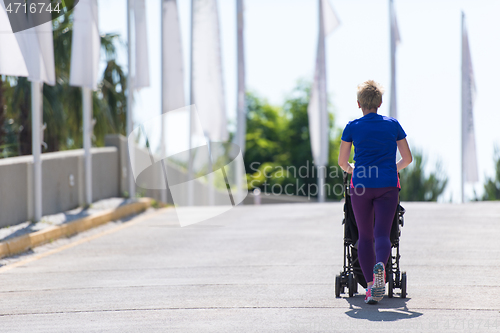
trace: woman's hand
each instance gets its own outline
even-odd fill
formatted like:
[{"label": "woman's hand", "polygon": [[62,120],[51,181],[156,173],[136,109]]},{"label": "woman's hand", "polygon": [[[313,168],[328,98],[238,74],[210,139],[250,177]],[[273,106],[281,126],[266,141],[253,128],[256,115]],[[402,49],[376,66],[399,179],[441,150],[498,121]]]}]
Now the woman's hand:
[{"label": "woman's hand", "polygon": [[397,146],[401,155],[402,158],[397,162],[397,170],[398,172],[408,166],[412,161],[412,155],[407,141],[405,137],[404,139],[397,141]]},{"label": "woman's hand", "polygon": [[354,168],[354,164],[348,162],[351,150],[352,142],[349,142],[341,141],[339,152],[338,163],[339,165],[342,169],[343,170],[348,173],[352,173]]}]

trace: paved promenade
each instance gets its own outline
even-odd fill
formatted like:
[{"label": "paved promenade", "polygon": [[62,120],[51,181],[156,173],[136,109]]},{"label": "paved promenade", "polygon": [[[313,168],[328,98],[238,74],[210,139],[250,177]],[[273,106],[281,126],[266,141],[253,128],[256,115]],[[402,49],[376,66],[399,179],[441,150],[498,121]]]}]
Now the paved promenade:
[{"label": "paved promenade", "polygon": [[408,298],[385,298],[376,306],[364,304],[364,291],[352,298],[334,296],[334,278],[341,268],[343,260],[342,204],[293,204],[238,207],[215,219],[183,228],[179,228],[174,209],[149,212],[123,223],[111,223],[68,240],[54,242],[16,260],[4,261],[7,265],[0,268],[0,332],[9,332],[352,332],[500,332],[500,202],[459,205],[414,203],[403,204],[407,211],[401,242],[401,267],[408,273]]}]

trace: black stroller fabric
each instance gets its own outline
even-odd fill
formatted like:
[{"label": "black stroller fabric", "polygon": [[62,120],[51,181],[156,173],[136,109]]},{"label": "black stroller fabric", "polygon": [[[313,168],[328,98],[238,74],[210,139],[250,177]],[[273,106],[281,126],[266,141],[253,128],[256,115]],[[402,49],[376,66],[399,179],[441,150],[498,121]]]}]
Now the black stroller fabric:
[{"label": "black stroller fabric", "polygon": [[359,237],[357,225],[355,219],[351,201],[350,188],[347,186],[346,191],[344,209],[344,215],[345,217],[343,222],[345,226],[344,229],[344,239],[348,241],[353,245],[357,242]]}]

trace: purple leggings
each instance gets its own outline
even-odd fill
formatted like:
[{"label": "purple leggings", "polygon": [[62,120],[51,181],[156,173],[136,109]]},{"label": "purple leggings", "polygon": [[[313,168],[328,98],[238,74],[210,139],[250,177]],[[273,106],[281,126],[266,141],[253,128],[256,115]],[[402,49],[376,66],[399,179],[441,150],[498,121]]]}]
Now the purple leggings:
[{"label": "purple leggings", "polygon": [[367,283],[373,281],[373,268],[376,263],[381,262],[386,264],[390,256],[391,250],[390,232],[398,202],[399,189],[396,187],[385,187],[383,188],[361,188],[351,189],[352,197],[352,205],[359,233],[358,252],[359,261],[362,271]]}]

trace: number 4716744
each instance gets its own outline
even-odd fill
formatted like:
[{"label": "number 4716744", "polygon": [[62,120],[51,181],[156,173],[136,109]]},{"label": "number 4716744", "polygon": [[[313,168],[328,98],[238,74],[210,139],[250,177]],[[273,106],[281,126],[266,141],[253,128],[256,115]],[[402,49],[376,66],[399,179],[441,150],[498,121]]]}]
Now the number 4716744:
[{"label": "number 4716744", "polygon": [[56,3],[54,7],[50,2],[46,4],[42,2],[36,3],[32,3],[28,4],[19,2],[20,3],[14,2],[16,3],[9,3],[7,7],[6,6],[6,10],[9,14],[12,13],[26,13],[24,14],[30,13],[32,14],[46,12],[55,12],[60,13],[61,9],[60,8],[60,3]]}]

